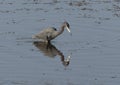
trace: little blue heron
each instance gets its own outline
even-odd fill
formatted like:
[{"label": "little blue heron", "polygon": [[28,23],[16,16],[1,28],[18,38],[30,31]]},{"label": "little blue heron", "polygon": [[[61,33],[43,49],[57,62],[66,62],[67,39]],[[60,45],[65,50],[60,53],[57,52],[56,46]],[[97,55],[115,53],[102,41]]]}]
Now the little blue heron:
[{"label": "little blue heron", "polygon": [[67,32],[70,32],[70,24],[69,26],[68,22],[65,21],[62,25],[59,31],[57,31],[57,29],[53,27],[49,27],[46,29],[45,29],[39,33],[37,34],[32,36],[32,38],[39,39],[41,39],[48,43],[49,42],[53,39],[60,35],[61,34],[62,34],[65,28],[69,31]]}]

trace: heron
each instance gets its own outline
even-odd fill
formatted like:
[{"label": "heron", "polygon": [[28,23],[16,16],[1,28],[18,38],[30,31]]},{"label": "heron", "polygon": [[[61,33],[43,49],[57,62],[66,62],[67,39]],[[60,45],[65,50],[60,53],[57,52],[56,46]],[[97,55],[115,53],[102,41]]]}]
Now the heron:
[{"label": "heron", "polygon": [[63,33],[64,29],[67,29],[69,33],[70,31],[71,33],[70,28],[70,26],[68,22],[66,20],[62,25],[60,29],[58,30],[54,27],[48,27],[48,28],[43,30],[37,34],[36,34],[31,37],[35,39],[39,39],[43,40],[48,43],[52,40],[56,38],[58,36]]}]

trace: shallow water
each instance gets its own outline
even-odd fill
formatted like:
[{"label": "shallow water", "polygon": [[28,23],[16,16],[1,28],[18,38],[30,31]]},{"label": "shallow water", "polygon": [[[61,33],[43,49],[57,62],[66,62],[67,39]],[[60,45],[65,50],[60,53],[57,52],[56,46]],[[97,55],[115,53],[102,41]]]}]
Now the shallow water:
[{"label": "shallow water", "polygon": [[[119,53],[120,47],[120,8],[120,4],[119,0],[73,0],[69,1],[65,0],[48,0],[50,1],[44,0],[1,0],[0,3],[0,62],[0,85],[119,85],[120,83],[120,51]],[[52,26],[59,28],[62,22],[68,21],[70,25],[71,29],[72,35],[71,35],[65,30],[63,34],[62,34],[54,40],[52,41],[52,45],[46,47],[46,44],[39,42],[34,42],[31,36],[37,33],[41,30],[47,27]],[[64,61],[66,60],[68,56],[71,56],[70,62],[66,64]]]}]

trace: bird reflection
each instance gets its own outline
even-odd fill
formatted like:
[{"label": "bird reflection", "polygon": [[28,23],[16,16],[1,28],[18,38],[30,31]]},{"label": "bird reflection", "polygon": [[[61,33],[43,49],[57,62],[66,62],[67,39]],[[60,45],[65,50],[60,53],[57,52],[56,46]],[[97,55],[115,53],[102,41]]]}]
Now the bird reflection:
[{"label": "bird reflection", "polygon": [[54,57],[58,55],[58,57],[59,55],[62,63],[65,67],[69,65],[70,61],[70,56],[68,56],[65,60],[65,57],[62,52],[55,47],[55,46],[50,43],[47,43],[39,41],[36,41],[32,43],[46,56],[53,57]]}]

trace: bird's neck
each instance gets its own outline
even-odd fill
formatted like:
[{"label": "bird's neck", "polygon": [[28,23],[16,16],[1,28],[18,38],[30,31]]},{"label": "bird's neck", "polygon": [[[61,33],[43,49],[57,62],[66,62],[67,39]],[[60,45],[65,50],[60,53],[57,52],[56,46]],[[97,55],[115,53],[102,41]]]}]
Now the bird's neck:
[{"label": "bird's neck", "polygon": [[62,26],[59,31],[58,34],[59,36],[62,32],[63,34],[64,28],[64,26]]}]

